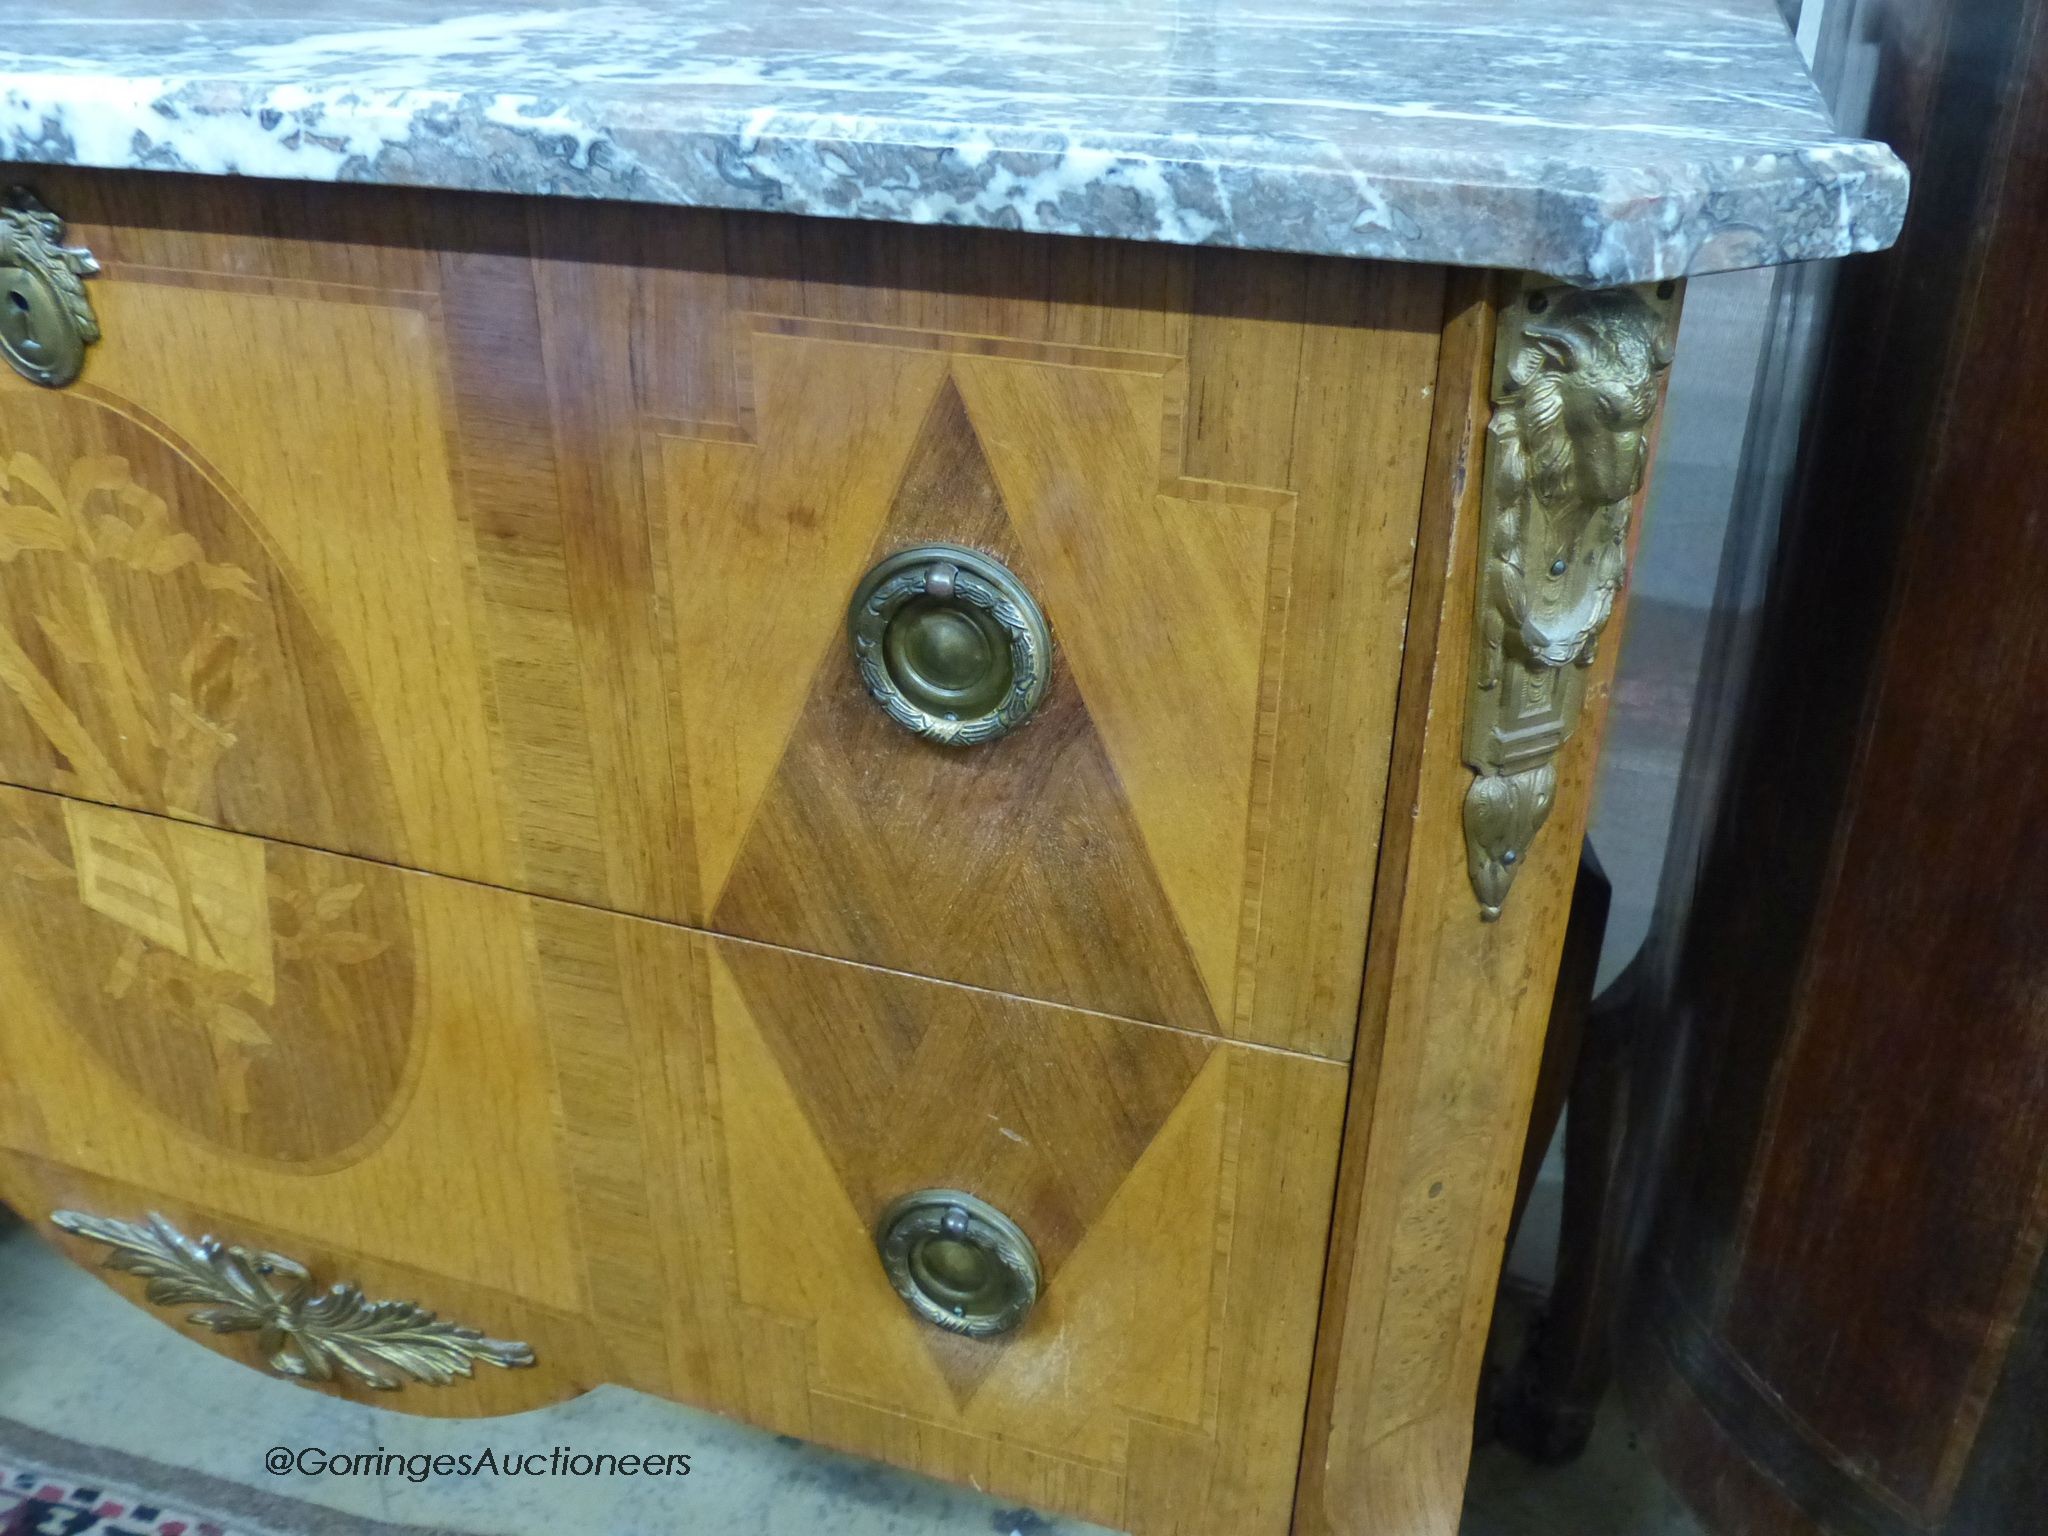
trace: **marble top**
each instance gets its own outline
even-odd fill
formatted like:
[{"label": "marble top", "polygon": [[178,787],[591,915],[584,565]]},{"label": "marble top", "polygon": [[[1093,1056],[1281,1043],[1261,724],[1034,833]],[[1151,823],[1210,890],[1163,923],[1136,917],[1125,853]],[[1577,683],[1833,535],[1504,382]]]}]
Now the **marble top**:
[{"label": "marble top", "polygon": [[1908,177],[1887,147],[1838,135],[1771,0],[637,0],[579,5],[508,0],[8,0],[0,42],[0,160],[583,196],[1535,270],[1583,283],[1617,284],[1880,249],[1897,237]]}]

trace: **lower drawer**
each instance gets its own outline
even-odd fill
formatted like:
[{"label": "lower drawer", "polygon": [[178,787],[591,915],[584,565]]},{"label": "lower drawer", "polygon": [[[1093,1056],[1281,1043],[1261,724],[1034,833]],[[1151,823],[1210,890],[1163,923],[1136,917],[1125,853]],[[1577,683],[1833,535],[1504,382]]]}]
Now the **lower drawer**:
[{"label": "lower drawer", "polygon": [[[131,1222],[159,1209],[179,1227],[298,1259],[319,1283],[353,1281],[534,1350],[539,1364],[375,1394],[390,1407],[453,1414],[511,1411],[610,1379],[1026,1501],[1136,1531],[1284,1532],[1294,1484],[1346,1079],[1340,1065],[751,944],[30,792],[0,788],[0,1181],[8,1198],[37,1220],[62,1207]],[[1041,1285],[1021,1324],[993,1338],[962,1337],[923,1320],[892,1289],[873,1231],[895,1200],[918,1190],[965,1191],[1014,1222],[1035,1252]],[[962,1280],[955,1250],[933,1246],[908,1284]],[[265,1358],[256,1333],[200,1336],[253,1364]],[[61,1240],[81,1260],[109,1251],[91,1230]],[[370,1395],[342,1369],[329,1391]],[[140,1301],[138,1277],[110,1279]]]}]

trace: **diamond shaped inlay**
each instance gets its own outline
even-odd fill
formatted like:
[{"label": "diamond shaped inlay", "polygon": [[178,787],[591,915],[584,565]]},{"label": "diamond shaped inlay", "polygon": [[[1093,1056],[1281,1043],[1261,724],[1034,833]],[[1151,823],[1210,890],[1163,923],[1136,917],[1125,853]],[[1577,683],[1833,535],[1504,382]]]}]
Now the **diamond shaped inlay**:
[{"label": "diamond shaped inlay", "polygon": [[[719,959],[739,991],[752,1027],[766,1042],[830,1162],[860,1223],[869,1224],[894,1197],[922,1187],[958,1187],[985,1195],[1024,1229],[1039,1252],[1048,1291],[1217,1046],[1201,1037],[1137,1026],[1006,997],[737,944],[721,948]],[[1002,1356],[1003,1345],[921,1329],[925,1344],[962,1406]]]},{"label": "diamond shaped inlay", "polygon": [[[1055,659],[1051,689],[1034,717],[1012,736],[964,750],[935,747],[905,734],[870,701],[843,646],[830,648],[738,854],[713,920],[724,931],[805,949],[1194,1027],[1214,1028],[1214,1009],[1086,700],[1059,660],[1059,615],[1051,612]],[[987,550],[1032,587],[1035,569],[1014,530],[1001,488],[957,386],[948,374],[927,412],[870,559],[910,545],[942,540]]]}]

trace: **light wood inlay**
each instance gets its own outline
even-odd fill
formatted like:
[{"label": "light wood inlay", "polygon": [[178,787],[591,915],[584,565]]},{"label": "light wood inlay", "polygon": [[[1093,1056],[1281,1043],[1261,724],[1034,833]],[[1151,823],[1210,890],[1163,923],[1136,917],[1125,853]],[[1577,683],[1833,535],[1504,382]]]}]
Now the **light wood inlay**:
[{"label": "light wood inlay", "polygon": [[166,1120],[214,1147],[261,1159],[281,1171],[327,1167],[360,1156],[387,1131],[411,1062],[416,954],[401,882],[380,865],[349,872],[329,860],[189,824],[8,790],[0,793],[0,939],[18,959],[4,1033],[30,1030],[35,1017],[52,1021],[133,1099],[105,1101],[110,1114]]},{"label": "light wood inlay", "polygon": [[9,778],[93,800],[132,805],[190,819],[292,825],[306,839],[390,843],[397,804],[388,760],[364,729],[364,701],[315,602],[217,466],[155,414],[93,384],[55,395],[11,378],[0,378],[0,764]]}]

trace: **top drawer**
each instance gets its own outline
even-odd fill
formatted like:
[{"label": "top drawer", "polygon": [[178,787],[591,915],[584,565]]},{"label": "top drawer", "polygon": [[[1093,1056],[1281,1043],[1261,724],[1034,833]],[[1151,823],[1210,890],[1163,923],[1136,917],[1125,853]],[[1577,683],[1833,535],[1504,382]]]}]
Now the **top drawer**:
[{"label": "top drawer", "polygon": [[[1341,1057],[1355,1008],[1443,291],[1436,271],[927,230],[373,191],[51,173],[37,189],[107,267],[89,286],[104,335],[68,390],[0,378],[0,775],[8,780],[1066,1004]],[[877,561],[922,544],[960,545],[1011,572],[1043,614],[1051,641],[1045,695],[1021,729],[973,746],[938,746],[909,732],[868,696],[847,641],[846,604]],[[944,610],[922,627],[928,666],[973,666],[998,631]]]}]

